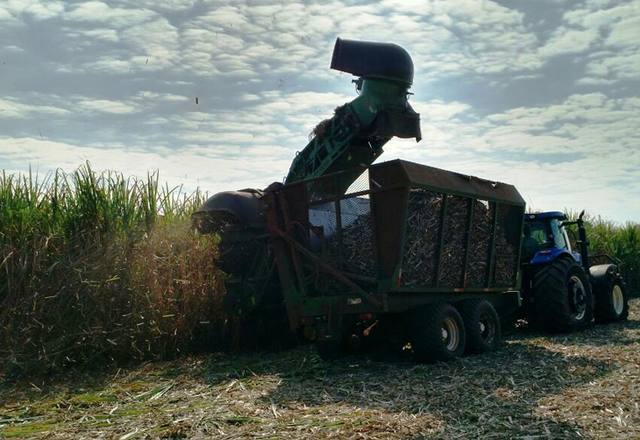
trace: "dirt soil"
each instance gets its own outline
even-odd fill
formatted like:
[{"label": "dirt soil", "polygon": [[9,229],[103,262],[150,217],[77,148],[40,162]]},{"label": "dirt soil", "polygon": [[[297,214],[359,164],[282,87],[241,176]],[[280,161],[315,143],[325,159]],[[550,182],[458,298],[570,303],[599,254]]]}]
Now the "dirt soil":
[{"label": "dirt soil", "polygon": [[397,359],[381,361],[358,355],[332,363],[322,362],[309,346],[285,352],[234,356],[218,354],[186,358],[179,361],[147,364],[134,369],[84,375],[54,382],[28,382],[0,385],[0,438],[76,439],[217,438],[337,438],[342,439],[451,438],[640,438],[640,300],[635,299],[629,322],[593,328],[578,334],[551,337],[523,331],[507,337],[504,348],[493,354],[467,357],[447,364],[417,365]]}]

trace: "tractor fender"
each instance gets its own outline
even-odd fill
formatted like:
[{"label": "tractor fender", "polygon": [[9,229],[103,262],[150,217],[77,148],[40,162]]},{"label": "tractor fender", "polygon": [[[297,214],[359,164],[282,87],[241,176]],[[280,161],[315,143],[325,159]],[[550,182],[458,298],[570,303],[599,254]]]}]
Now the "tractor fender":
[{"label": "tractor fender", "polygon": [[573,254],[571,254],[568,250],[559,248],[552,248],[548,249],[545,249],[537,252],[531,260],[529,264],[534,265],[545,265],[550,263],[554,261],[558,258],[565,255],[569,256],[572,260],[576,260]]},{"label": "tractor fender", "polygon": [[609,263],[607,264],[603,264],[591,266],[589,269],[590,278],[593,289],[595,291],[605,288],[607,288],[612,280],[617,278],[621,278],[617,265]]},{"label": "tractor fender", "polygon": [[609,263],[605,264],[595,265],[590,267],[590,280],[594,297],[594,313],[596,323],[608,323],[627,319],[629,310],[628,299],[626,291],[626,285],[617,265]]}]

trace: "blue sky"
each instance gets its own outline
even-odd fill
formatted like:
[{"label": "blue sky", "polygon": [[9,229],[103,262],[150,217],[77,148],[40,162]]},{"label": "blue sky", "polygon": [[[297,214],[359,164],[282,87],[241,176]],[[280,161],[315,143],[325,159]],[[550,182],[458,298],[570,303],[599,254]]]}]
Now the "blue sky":
[{"label": "blue sky", "polygon": [[74,169],[87,159],[100,169],[107,168],[142,176],[157,168],[165,181],[211,192],[248,187],[262,188],[283,178],[296,151],[303,148],[313,127],[339,105],[356,97],[349,75],[328,69],[335,37],[399,43],[411,53],[415,66],[412,106],[421,113],[423,141],[392,140],[379,160],[401,158],[514,184],[535,209],[583,209],[617,221],[640,220],[640,0],[475,0],[415,1],[410,0],[297,2],[249,0],[245,1],[165,0],[110,1],[4,0],[0,3],[0,167],[9,171]]}]

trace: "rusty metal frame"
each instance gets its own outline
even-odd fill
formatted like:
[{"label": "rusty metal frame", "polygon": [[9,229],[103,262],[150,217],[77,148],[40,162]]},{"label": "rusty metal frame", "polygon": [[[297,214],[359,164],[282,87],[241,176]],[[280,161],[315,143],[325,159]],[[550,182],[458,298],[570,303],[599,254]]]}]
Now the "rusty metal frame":
[{"label": "rusty metal frame", "polygon": [[465,242],[464,264],[462,278],[460,281],[462,286],[466,288],[468,284],[467,279],[468,272],[471,237],[472,227],[474,218],[475,208],[475,199],[471,198],[468,198],[468,205],[467,222]]},{"label": "rusty metal frame", "polygon": [[[397,302],[409,295],[417,295],[413,303],[429,303],[433,298],[452,294],[459,298],[469,295],[497,294],[505,291],[505,286],[496,286],[494,282],[497,225],[499,205],[524,207],[524,201],[512,185],[497,183],[397,160],[370,166],[369,181],[370,189],[342,194],[330,194],[333,189],[330,180],[325,186],[316,184],[315,188],[327,188],[328,194],[308,193],[309,180],[287,185],[276,191],[273,198],[277,203],[271,207],[270,230],[273,241],[281,244],[274,247],[278,263],[286,271],[292,292],[301,296],[298,306],[301,313],[310,313],[312,302],[314,311],[322,304],[339,313],[349,310],[386,310],[392,303],[394,308],[402,307]],[[311,225],[303,220],[303,211],[319,205],[333,204],[339,248],[342,243],[342,200],[369,195],[375,253],[374,257],[379,265],[381,255],[391,249],[382,249],[382,244],[378,242],[378,216],[387,214],[386,224],[398,229],[394,234],[399,234],[395,242],[387,241],[386,245],[393,244],[393,253],[398,246],[400,254],[388,260],[385,278],[381,278],[381,272],[374,278],[343,270],[343,250],[339,249],[339,256],[333,264],[322,254],[317,254],[306,246],[303,237],[298,237],[296,224],[310,230]],[[384,205],[391,200],[387,197],[379,198],[378,193],[400,190],[408,194],[411,188],[422,188],[442,195],[435,259],[433,282],[427,286],[403,287],[395,282],[401,275],[406,238],[408,197],[398,204],[392,213],[386,211]],[[459,287],[440,287],[447,212],[451,195],[469,199],[465,228],[466,233],[462,272]],[[476,214],[476,200],[486,201],[493,207],[490,246],[487,250],[487,261],[486,278],[480,287],[467,287],[473,227]],[[344,293],[330,294],[315,292],[316,296],[310,296],[313,285],[307,286],[309,269],[318,274],[325,273],[345,286]],[[358,297],[363,301],[362,307],[345,306],[347,298]],[[297,208],[293,212],[294,219],[290,218],[288,203],[295,203]],[[288,197],[285,193],[298,185],[305,185],[305,189],[299,188]],[[343,172],[337,172],[319,179],[331,179]],[[492,197],[487,196],[495,189],[497,193]],[[442,188],[452,182],[452,188]],[[480,187],[479,195],[472,191]]]},{"label": "rusty metal frame", "polygon": [[492,226],[490,242],[486,277],[485,286],[488,288],[492,287],[495,268],[495,259],[496,257],[495,252],[497,225],[499,203],[495,202],[491,202],[493,206]]},{"label": "rusty metal frame", "polygon": [[442,202],[440,212],[439,226],[437,242],[438,242],[435,253],[434,276],[434,287],[438,288],[440,284],[441,267],[443,247],[444,247],[444,242],[448,202],[449,196],[445,193],[441,193],[442,197]]}]

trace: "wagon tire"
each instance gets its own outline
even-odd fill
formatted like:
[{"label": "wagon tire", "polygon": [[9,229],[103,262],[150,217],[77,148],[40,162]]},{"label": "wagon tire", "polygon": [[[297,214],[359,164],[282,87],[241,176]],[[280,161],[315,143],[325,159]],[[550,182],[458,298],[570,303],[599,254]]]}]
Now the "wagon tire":
[{"label": "wagon tire", "polygon": [[449,361],[461,356],[465,351],[466,338],[465,327],[462,317],[455,307],[447,303],[440,303],[419,308],[412,313],[409,320],[409,336],[414,358],[417,362],[430,363],[441,361]]},{"label": "wagon tire", "polygon": [[465,300],[459,305],[459,310],[463,320],[466,332],[466,352],[476,354],[493,351],[499,347],[501,342],[501,323],[498,314],[493,306],[488,300]]}]

